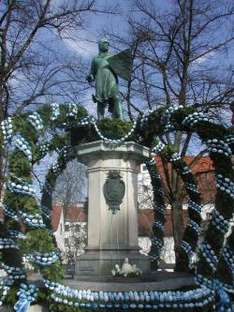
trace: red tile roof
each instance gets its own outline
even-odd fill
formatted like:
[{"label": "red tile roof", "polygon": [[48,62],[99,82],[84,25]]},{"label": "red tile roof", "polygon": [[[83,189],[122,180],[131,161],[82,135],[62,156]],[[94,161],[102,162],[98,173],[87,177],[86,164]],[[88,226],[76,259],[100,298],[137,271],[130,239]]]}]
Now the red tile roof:
[{"label": "red tile roof", "polygon": [[[66,221],[71,222],[87,222],[87,215],[84,211],[84,204],[82,203],[80,204],[73,205],[69,207],[68,207],[66,212],[65,215],[65,223]],[[60,220],[62,211],[63,209],[63,204],[61,203],[54,203],[53,205],[51,221],[52,223],[52,227],[53,231],[56,231],[59,225]]]},{"label": "red tile roof", "polygon": [[62,211],[62,204],[58,203],[54,203],[56,204],[53,204],[53,207],[51,215],[51,222],[52,230],[55,231],[56,231],[59,225],[60,220]]},{"label": "red tile roof", "polygon": [[[152,234],[152,227],[154,220],[154,214],[152,209],[143,209],[138,211],[138,228],[139,236],[151,236]],[[173,228],[172,224],[171,211],[170,209],[166,209],[165,213],[165,217],[164,232],[165,237],[169,237],[173,236]],[[186,224],[188,216],[188,214],[187,210],[183,210],[183,218],[184,222],[182,223]]]},{"label": "red tile roof", "polygon": [[[187,164],[192,167],[191,168],[192,172],[195,176],[198,184],[198,188],[201,193],[201,198],[203,203],[207,203],[214,202],[215,198],[216,190],[216,186],[214,172],[214,168],[212,160],[208,157],[206,156],[198,158],[195,161],[193,156],[185,156],[184,159]],[[157,167],[163,181],[166,181],[165,175],[161,158],[160,157],[156,157],[156,159]],[[171,171],[171,164],[169,167],[169,175]]]},{"label": "red tile roof", "polygon": [[[205,156],[195,159],[194,156],[186,156],[183,158],[186,163],[191,167],[193,174],[203,173],[206,172],[210,172],[214,171],[214,168],[212,160],[207,156]],[[156,156],[155,160],[156,160],[158,171],[159,169],[159,173],[162,173],[163,171],[163,166],[161,158],[162,157]]]},{"label": "red tile roof", "polygon": [[65,221],[72,222],[78,222],[76,221],[83,222],[87,222],[87,215],[84,211],[83,208],[85,206],[81,205],[76,205],[69,207],[66,214]]},{"label": "red tile roof", "polygon": [[211,157],[205,156],[201,157],[196,159],[195,161],[194,156],[185,156],[184,159],[186,163],[190,166],[191,166],[192,171],[194,174],[207,172],[214,171],[214,167],[213,162],[210,158]]}]

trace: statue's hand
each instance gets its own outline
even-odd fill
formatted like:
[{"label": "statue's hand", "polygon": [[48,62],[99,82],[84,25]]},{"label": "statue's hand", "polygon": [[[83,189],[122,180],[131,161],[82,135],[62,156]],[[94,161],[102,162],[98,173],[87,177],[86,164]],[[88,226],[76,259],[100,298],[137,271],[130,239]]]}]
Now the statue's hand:
[{"label": "statue's hand", "polygon": [[92,76],[91,74],[87,76],[86,79],[90,84],[93,80],[94,80],[93,75]]}]

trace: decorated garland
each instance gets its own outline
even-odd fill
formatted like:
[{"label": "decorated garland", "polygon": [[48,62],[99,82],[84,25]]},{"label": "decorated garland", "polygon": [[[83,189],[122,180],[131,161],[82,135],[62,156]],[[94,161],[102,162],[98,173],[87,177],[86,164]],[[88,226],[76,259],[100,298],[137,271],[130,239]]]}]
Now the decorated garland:
[{"label": "decorated garland", "polygon": [[47,225],[48,228],[51,228],[51,221],[52,201],[52,193],[55,187],[58,176],[62,174],[63,170],[65,169],[68,162],[76,158],[75,152],[71,146],[70,148],[66,146],[61,149],[61,150],[55,163],[53,163],[46,176],[44,185],[43,186],[41,200],[41,206],[43,209],[44,221]]},{"label": "decorated garland", "polygon": [[228,291],[233,292],[234,278],[234,231],[232,227],[232,232],[229,237],[228,237],[225,245],[222,251],[221,257],[220,257],[218,265],[216,278],[222,282],[222,283]]},{"label": "decorated garland", "polygon": [[[68,105],[52,105],[52,107],[43,107],[37,112],[22,116],[18,116],[13,119],[10,118],[2,124],[3,137],[5,145],[10,145],[9,168],[9,178],[7,182],[3,206],[5,214],[5,230],[1,234],[0,244],[2,249],[2,267],[7,273],[13,287],[15,286],[15,281],[20,280],[25,281],[26,275],[22,265],[22,261],[23,257],[32,264],[35,268],[40,270],[43,276],[57,280],[61,275],[62,271],[59,260],[59,254],[54,245],[54,240],[51,234],[47,229],[42,217],[42,212],[35,198],[35,192],[32,185],[31,172],[32,166],[35,161],[39,161],[49,150],[53,150],[53,144],[56,140],[56,136],[49,144],[37,147],[38,138],[42,136],[46,128],[60,127],[64,128],[64,123],[68,124],[72,122],[77,118],[81,118],[86,114],[83,108],[76,107],[76,111]],[[59,114],[54,112],[59,110]],[[51,113],[51,119],[48,117]]]},{"label": "decorated garland", "polygon": [[118,139],[114,139],[108,138],[102,134],[101,130],[99,129],[97,124],[95,118],[91,117],[86,117],[88,118],[84,118],[79,124],[79,125],[84,126],[93,125],[96,132],[99,138],[100,139],[104,141],[105,143],[109,144],[120,145],[130,138],[134,132],[137,124],[137,120],[136,122],[135,120],[130,130],[125,135]]},{"label": "decorated garland", "polygon": [[[228,129],[218,124],[216,120],[212,120],[206,114],[195,112],[192,108],[186,109],[179,107],[171,108],[164,113],[160,110],[152,113],[147,117],[147,121],[144,125],[145,135],[142,128],[138,129],[139,137],[140,142],[152,148],[153,137],[168,132],[176,130],[194,132],[198,133],[203,142],[207,144],[210,154],[211,159],[213,160],[217,175],[217,185],[216,208],[212,220],[206,233],[204,242],[200,248],[199,260],[197,268],[197,282],[213,289],[218,293],[219,289],[225,289],[229,291],[234,288],[227,287],[226,281],[213,283],[213,281],[220,270],[219,263],[222,268],[222,264],[219,260],[222,253],[223,243],[229,227],[231,217],[233,213],[234,204],[233,197],[233,172],[232,168],[231,157],[233,150],[233,136]],[[184,241],[181,245],[188,255],[192,250],[191,246]],[[197,193],[194,182],[187,185],[187,192]],[[198,213],[200,212],[200,204],[190,201],[191,208]],[[190,226],[196,231],[200,228],[194,223]],[[172,159],[174,162],[180,159],[177,156]],[[153,120],[157,123],[153,126]],[[189,171],[186,169],[185,174]]]},{"label": "decorated garland", "polygon": [[34,284],[30,285],[22,283],[21,285],[20,283],[20,288],[17,294],[18,294],[18,300],[14,306],[14,310],[17,312],[18,311],[27,311],[30,304],[36,300],[38,293],[38,289]]},{"label": "decorated garland", "polygon": [[[9,118],[2,123],[2,140],[6,146],[10,145],[9,172],[3,204],[5,215],[5,223],[0,236],[0,242],[2,258],[2,268],[8,273],[8,282],[4,281],[0,288],[2,300],[7,297],[12,288],[19,287],[16,309],[23,305],[27,306],[37,298],[38,290],[27,283],[27,276],[22,263],[23,255],[43,275],[45,286],[49,292],[49,298],[62,309],[66,306],[75,308],[106,309],[134,309],[175,310],[188,309],[192,311],[207,308],[213,305],[215,293],[223,300],[226,295],[226,291],[231,292],[233,288],[233,283],[228,272],[232,272],[233,264],[233,233],[228,239],[224,246],[225,237],[229,229],[229,223],[234,210],[234,185],[231,158],[234,140],[232,134],[222,126],[202,113],[180,107],[167,110],[161,109],[139,117],[132,127],[121,137],[117,139],[108,138],[102,132],[94,119],[89,117],[83,109],[73,104],[65,105],[54,104],[40,108],[37,112],[25,114],[14,118]],[[48,151],[52,151],[58,148],[61,152],[56,164],[49,171],[45,188],[50,186],[48,193],[44,192],[42,203],[46,205],[57,176],[62,170],[69,158],[66,149],[61,150],[62,142],[68,146],[69,135],[60,133],[51,140],[39,146],[39,139],[43,136],[47,129],[60,129],[71,130],[78,125],[86,131],[92,127],[99,138],[110,144],[120,144],[127,140],[135,138],[136,141],[152,148],[155,136],[174,130],[196,132],[207,146],[216,169],[217,192],[215,209],[203,242],[200,248],[196,279],[201,286],[189,291],[145,292],[96,292],[70,289],[57,283],[61,275],[61,267],[59,259],[59,253],[55,246],[48,223],[48,207],[39,207],[32,184],[31,172],[33,164],[45,156]],[[189,210],[190,222],[186,229],[181,247],[181,251],[184,255],[183,267],[187,270],[190,253],[195,251],[200,225],[200,200],[195,183],[189,169],[182,161],[179,156],[168,152],[166,156],[173,164],[186,184],[186,188],[190,198]],[[146,162],[154,188],[155,213],[154,234],[151,254],[153,266],[156,267],[159,258],[162,239],[164,217],[164,205],[158,173],[153,169],[154,163]],[[81,141],[86,137],[81,135]],[[54,311],[59,311],[54,306]]]},{"label": "decorated garland", "polygon": [[152,151],[161,157],[172,163],[173,168],[175,169],[181,178],[184,183],[189,198],[188,201],[188,212],[190,221],[189,221],[185,230],[183,238],[180,246],[177,251],[179,254],[180,263],[177,263],[177,270],[184,271],[188,271],[191,267],[191,261],[192,257],[195,252],[197,247],[198,239],[200,232],[201,214],[201,201],[200,194],[197,189],[197,186],[192,173],[185,161],[181,158],[179,154],[175,153],[172,148],[168,145],[167,146],[158,140],[158,143],[153,147]]},{"label": "decorated garland", "polygon": [[154,213],[154,221],[152,229],[153,233],[151,240],[151,249],[149,255],[151,258],[151,268],[156,271],[160,257],[160,253],[164,243],[163,241],[164,233],[164,225],[165,219],[164,215],[165,211],[165,205],[162,187],[161,182],[161,178],[157,171],[156,163],[154,158],[151,160],[147,160],[145,163],[149,173],[151,179],[151,183],[153,188]]},{"label": "decorated garland", "polygon": [[[187,291],[144,291],[114,292],[83,290],[75,290],[57,283],[54,283],[49,281],[45,281],[46,287],[52,291],[51,299],[60,306],[61,311],[67,306],[75,311],[79,311],[79,308],[83,308],[93,310],[108,310],[112,311],[113,309],[118,311],[123,310],[158,310],[160,311],[165,309],[170,311],[175,310],[181,311],[183,309],[194,311],[195,307],[197,311],[204,311],[204,307],[208,308],[213,306],[214,298],[214,292],[207,288],[199,288]],[[50,306],[53,310],[53,305]]]},{"label": "decorated garland", "polygon": [[217,192],[215,204],[215,211],[213,215],[207,231],[206,231],[204,241],[200,247],[199,260],[197,267],[197,271],[198,275],[203,277],[203,279],[201,283],[210,286],[209,280],[213,279],[218,265],[222,250],[225,237],[228,231],[225,220],[230,224],[230,220],[234,211],[233,190],[233,172],[231,159],[232,151],[229,146],[230,142],[225,142],[223,138],[227,137],[229,141],[232,136],[224,126],[217,124],[216,120],[211,120],[208,116],[202,113],[192,112],[189,113],[182,109],[177,110],[171,115],[170,120],[172,124],[176,129],[184,131],[193,131],[197,132],[203,142],[207,144],[210,152],[210,156],[215,166],[217,182]]}]

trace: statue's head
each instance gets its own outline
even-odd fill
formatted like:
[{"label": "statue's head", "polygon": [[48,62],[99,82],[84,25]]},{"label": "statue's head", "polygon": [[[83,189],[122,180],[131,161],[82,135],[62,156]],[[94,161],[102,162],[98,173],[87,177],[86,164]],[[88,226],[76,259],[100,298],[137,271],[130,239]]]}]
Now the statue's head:
[{"label": "statue's head", "polygon": [[108,40],[104,38],[105,39],[101,39],[98,44],[99,46],[99,51],[102,52],[108,52],[109,46],[109,42]]}]

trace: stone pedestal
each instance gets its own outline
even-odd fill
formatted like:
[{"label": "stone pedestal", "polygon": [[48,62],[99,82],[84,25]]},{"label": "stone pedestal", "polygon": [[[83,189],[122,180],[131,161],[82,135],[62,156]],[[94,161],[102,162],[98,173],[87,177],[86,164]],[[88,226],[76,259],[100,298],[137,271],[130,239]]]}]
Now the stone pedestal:
[{"label": "stone pedestal", "polygon": [[[146,256],[139,254],[138,239],[137,202],[138,171],[145,157],[149,157],[149,152],[147,148],[133,142],[129,142],[125,143],[120,146],[112,146],[101,141],[97,141],[80,145],[77,150],[78,160],[87,165],[88,175],[88,243],[85,254],[80,257],[76,265],[76,275],[90,275],[111,274],[111,270],[116,263],[121,265],[125,257],[129,258],[130,263],[135,264],[145,272],[149,271],[149,260]],[[107,202],[104,193],[104,185],[108,177],[110,171],[118,172],[125,185],[125,193],[118,211],[114,214]]]}]

